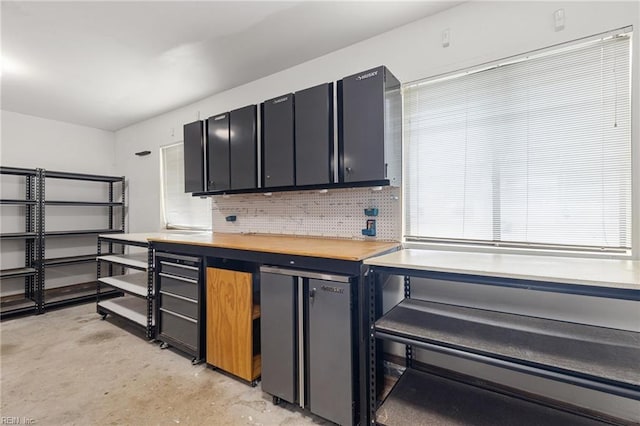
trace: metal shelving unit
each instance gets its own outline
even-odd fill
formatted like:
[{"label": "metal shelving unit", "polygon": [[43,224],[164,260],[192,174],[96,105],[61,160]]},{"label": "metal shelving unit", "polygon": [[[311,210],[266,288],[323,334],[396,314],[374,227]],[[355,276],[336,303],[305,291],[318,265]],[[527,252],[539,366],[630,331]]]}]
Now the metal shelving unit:
[{"label": "metal shelving unit", "polygon": [[[445,419],[452,424],[546,424],[548,419],[564,419],[553,424],[596,424],[600,421],[618,422],[604,413],[592,412],[560,402],[534,396],[525,392],[416,362],[415,351],[423,349],[605,393],[640,401],[640,376],[637,372],[637,361],[640,357],[640,333],[447,304],[415,299],[411,295],[411,277],[448,279],[454,282],[457,277],[399,267],[372,266],[370,272],[370,343],[370,422],[389,425],[423,422],[437,424]],[[379,405],[377,400],[378,372],[378,344],[383,340],[404,344],[406,369],[387,397]],[[404,300],[380,317],[381,276],[395,275],[404,276]],[[617,290],[616,294],[606,293],[606,297],[637,300],[635,291]],[[529,288],[517,279],[495,280],[492,285]],[[558,291],[562,284],[539,282],[537,288],[549,291]],[[494,416],[497,411],[505,415],[500,420]],[[465,276],[468,283],[473,277]]]},{"label": "metal shelving unit", "polygon": [[[125,235],[121,236],[108,234],[98,235],[97,258],[97,312],[105,318],[111,314],[144,328],[146,337],[150,339],[155,338],[156,324],[155,326],[154,305],[155,297],[153,271],[153,253],[146,239],[128,239]],[[121,297],[112,298],[107,300],[103,297],[103,288],[115,289]],[[145,252],[124,254],[126,246],[146,248]],[[113,246],[120,246],[119,253],[114,253]],[[108,247],[107,253],[103,255],[103,244]],[[107,264],[108,270],[106,274],[104,269]]]},{"label": "metal shelving unit", "polygon": [[41,294],[36,277],[37,271],[35,263],[36,259],[39,230],[36,221],[39,205],[37,195],[40,179],[40,169],[33,169],[6,167],[0,167],[0,174],[18,176],[24,178],[24,198],[7,198],[0,199],[0,206],[24,208],[24,231],[20,232],[0,233],[0,240],[24,240],[24,266],[0,270],[0,280],[19,279],[24,280],[24,292],[19,295],[14,295],[0,298],[0,317],[5,318],[12,315],[30,313],[38,313],[41,308],[39,295]]},{"label": "metal shelving unit", "polygon": [[[109,233],[123,233],[125,228],[125,178],[120,176],[109,176],[41,170],[40,185],[41,197],[38,196],[40,229],[40,255],[37,261],[39,287],[42,295],[41,313],[47,308],[64,306],[70,304],[95,300],[95,282],[72,284],[64,288],[47,290],[45,284],[46,270],[55,267],[84,264],[89,264],[95,261],[96,253],[53,258],[46,258],[46,240],[50,238],[60,238],[78,236],[88,236]],[[107,229],[78,229],[50,231],[46,229],[46,206],[79,207],[101,207],[107,209]],[[46,183],[48,179],[57,179],[104,183],[108,185],[108,199],[104,201],[54,200],[48,200],[46,196]],[[120,221],[116,223],[115,214],[116,208],[120,209]],[[116,201],[116,189],[120,190],[119,197],[120,201]],[[110,290],[106,295],[115,296],[117,292]]]}]

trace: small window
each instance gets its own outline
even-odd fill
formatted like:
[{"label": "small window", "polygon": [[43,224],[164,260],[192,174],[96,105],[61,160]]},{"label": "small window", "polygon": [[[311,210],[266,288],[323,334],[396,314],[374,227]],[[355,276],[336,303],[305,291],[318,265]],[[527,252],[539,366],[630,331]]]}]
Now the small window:
[{"label": "small window", "polygon": [[194,197],[184,191],[184,176],[183,143],[172,144],[161,148],[161,186],[162,220],[166,229],[194,229],[211,230],[212,224],[211,199]]},{"label": "small window", "polygon": [[630,33],[619,32],[530,54],[497,64],[447,77],[417,82],[404,86],[405,200],[405,241],[459,243],[591,251],[628,252],[632,247],[631,50]]}]

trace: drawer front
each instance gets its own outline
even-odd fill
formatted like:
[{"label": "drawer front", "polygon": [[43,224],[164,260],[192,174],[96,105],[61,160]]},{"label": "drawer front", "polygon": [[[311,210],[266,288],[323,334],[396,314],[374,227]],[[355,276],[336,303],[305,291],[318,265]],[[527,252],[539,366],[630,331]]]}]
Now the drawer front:
[{"label": "drawer front", "polygon": [[173,339],[181,342],[195,351],[198,346],[198,325],[196,321],[182,317],[167,311],[161,308],[160,313],[159,332],[161,336],[164,335]]},{"label": "drawer front", "polygon": [[160,273],[160,279],[159,290],[196,300],[198,299],[198,282],[190,279],[184,279],[180,277],[174,277]]},{"label": "drawer front", "polygon": [[198,319],[198,305],[197,300],[190,299],[180,296],[168,293],[161,289],[160,294],[160,308],[186,316],[196,320]]},{"label": "drawer front", "polygon": [[182,277],[194,280],[199,280],[199,268],[195,266],[183,265],[162,260],[161,260],[159,269],[160,273]]}]

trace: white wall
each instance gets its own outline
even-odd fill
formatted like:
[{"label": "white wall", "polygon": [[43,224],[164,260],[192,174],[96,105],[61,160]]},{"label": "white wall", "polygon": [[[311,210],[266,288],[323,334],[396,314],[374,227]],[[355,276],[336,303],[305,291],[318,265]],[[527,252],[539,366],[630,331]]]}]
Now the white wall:
[{"label": "white wall", "polygon": [[0,154],[0,162],[3,166],[33,168],[43,168],[51,170],[71,172],[110,175],[115,173],[115,133],[108,131],[2,110],[0,114],[1,131]]},{"label": "white wall", "polygon": [[[1,131],[0,152],[0,165],[9,167],[40,168],[57,171],[111,175],[115,174],[115,134],[111,132],[2,110],[0,114]],[[47,206],[45,226],[47,230],[107,229],[106,208]],[[47,179],[45,190],[47,199],[64,200],[106,201],[108,196],[106,184],[87,182]],[[49,238],[46,242],[46,257],[51,258],[95,253],[97,237],[93,236]],[[87,264],[46,269],[46,288],[50,288],[95,280],[95,264]],[[0,264],[1,269],[24,266],[24,241],[18,240],[2,241],[2,258]],[[23,207],[3,206],[0,224],[4,232],[19,232],[24,230]],[[2,174],[0,189],[3,198],[24,198],[24,178]],[[2,280],[0,292],[4,295],[20,292],[23,286],[23,279]]]},{"label": "white wall", "polygon": [[[159,147],[182,140],[182,125],[194,120],[294,91],[324,82],[337,80],[345,76],[384,63],[403,83],[444,73],[630,25],[638,27],[640,11],[637,2],[475,2],[467,3],[294,67],[123,129],[116,133],[118,172],[127,176],[133,183],[130,188],[130,230],[136,232],[157,230],[160,225],[159,204]],[[564,31],[555,32],[553,26],[553,12],[561,7],[565,10],[566,24]],[[440,45],[441,30],[450,28],[451,44],[447,49]],[[136,158],[134,152],[148,149],[154,152],[150,157]],[[636,171],[640,171],[640,149],[635,148]],[[634,86],[634,104],[638,103],[639,85]],[[637,59],[638,34],[636,30],[634,41]],[[639,147],[637,131],[634,137],[634,146]],[[636,211],[640,211],[640,200],[636,200]],[[640,229],[639,220],[636,216],[635,229]],[[638,118],[634,117],[634,128],[638,128]],[[640,187],[640,179],[636,173],[636,182]],[[633,81],[637,81],[637,66]]]}]

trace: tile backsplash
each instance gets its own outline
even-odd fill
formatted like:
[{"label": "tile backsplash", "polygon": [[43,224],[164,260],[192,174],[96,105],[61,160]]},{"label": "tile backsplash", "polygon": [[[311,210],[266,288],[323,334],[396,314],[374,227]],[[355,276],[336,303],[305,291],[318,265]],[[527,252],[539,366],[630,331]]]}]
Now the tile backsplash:
[{"label": "tile backsplash", "polygon": [[[401,228],[401,216],[400,187],[383,187],[378,190],[367,188],[333,189],[324,193],[317,191],[275,192],[268,196],[263,194],[241,194],[224,196],[218,195],[212,197],[213,230],[217,232],[244,233],[266,233],[365,239],[360,230],[366,228],[367,219],[376,219],[377,237],[365,237],[369,239],[374,238],[378,240],[400,240]],[[367,217],[363,211],[367,208],[378,208],[378,217]],[[229,222],[225,219],[229,216],[236,216],[236,222]]]}]

